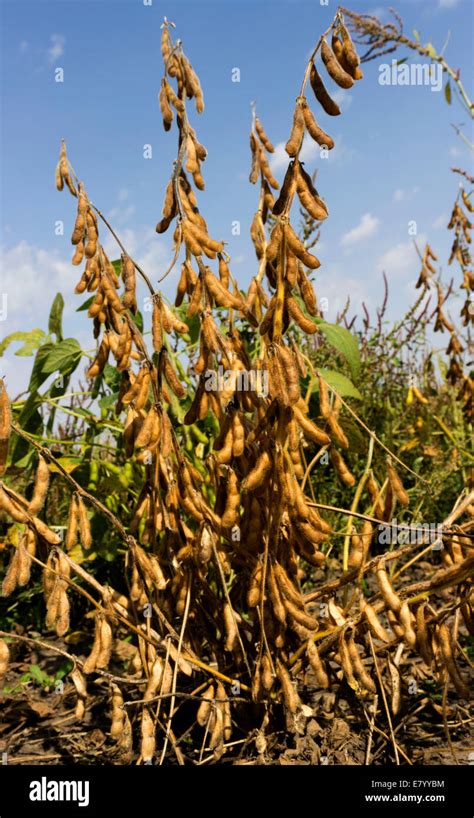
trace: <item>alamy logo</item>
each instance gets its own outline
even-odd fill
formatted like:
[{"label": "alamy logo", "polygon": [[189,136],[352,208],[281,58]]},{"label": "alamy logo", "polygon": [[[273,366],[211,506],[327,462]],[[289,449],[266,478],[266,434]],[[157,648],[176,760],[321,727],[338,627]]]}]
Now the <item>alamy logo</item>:
[{"label": "alamy logo", "polygon": [[416,545],[431,544],[436,549],[437,544],[442,548],[442,538],[443,528],[442,524],[436,523],[427,523],[411,525],[398,524],[396,519],[387,524],[380,524],[378,527],[378,542],[383,545],[390,544],[397,544],[401,545],[410,544],[418,544]]},{"label": "alamy logo", "polygon": [[49,780],[44,776],[39,780],[35,780],[30,783],[30,793],[29,797],[31,801],[76,801],[80,807],[85,807],[89,805],[89,781],[63,781]]},{"label": "alamy logo", "polygon": [[400,63],[393,59],[390,64],[383,63],[379,67],[379,85],[410,86],[421,85],[430,86],[433,92],[438,92],[442,89],[443,79],[442,75],[443,71],[442,66],[438,63],[434,64],[424,63]]}]

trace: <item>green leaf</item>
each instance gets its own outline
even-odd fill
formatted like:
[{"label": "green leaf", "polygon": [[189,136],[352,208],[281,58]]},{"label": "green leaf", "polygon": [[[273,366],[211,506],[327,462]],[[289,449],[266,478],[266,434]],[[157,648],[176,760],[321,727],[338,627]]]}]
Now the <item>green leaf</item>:
[{"label": "green leaf", "polygon": [[43,373],[43,364],[50,352],[53,348],[54,344],[50,342],[47,342],[40,347],[36,355],[31,374],[28,390],[31,394],[37,391],[42,383],[47,379],[48,375],[47,373]]},{"label": "green leaf", "polygon": [[76,309],[77,312],[82,311],[87,311],[94,300],[95,296],[96,295],[92,295],[81,305]]},{"label": "green leaf", "polygon": [[48,374],[58,371],[62,374],[70,374],[77,366],[80,360],[82,352],[81,347],[75,338],[68,338],[53,346],[46,359],[43,364],[42,372]]},{"label": "green leaf", "polygon": [[65,456],[59,458],[54,462],[50,463],[49,467],[51,472],[60,473],[60,470],[56,464],[56,463],[60,465],[68,474],[72,473],[75,469],[83,464],[83,457]]},{"label": "green leaf", "polygon": [[437,57],[437,53],[434,47],[431,42],[428,42],[425,47],[426,50],[429,57],[433,58]]},{"label": "green leaf", "polygon": [[48,328],[50,333],[54,333],[58,341],[62,341],[62,316],[64,305],[64,300],[61,293],[57,293],[52,305],[49,317]]},{"label": "green leaf", "polygon": [[325,336],[328,342],[345,357],[349,365],[353,379],[357,380],[360,372],[360,356],[356,338],[345,328],[339,325],[326,323],[323,319],[314,319],[317,324],[319,329]]},{"label": "green leaf", "polygon": [[419,30],[413,29],[413,35],[416,41],[419,42],[420,42],[420,35],[418,31]]},{"label": "green leaf", "polygon": [[143,332],[143,317],[140,311],[136,311],[138,312],[134,316],[132,313],[128,313],[131,315],[132,319],[138,328],[140,332]]},{"label": "green leaf", "polygon": [[0,358],[11,343],[15,341],[24,341],[23,346],[15,352],[15,356],[30,356],[33,354],[34,350],[41,346],[47,337],[45,332],[38,328],[36,328],[28,332],[17,331],[4,338],[0,345]]},{"label": "green leaf", "polygon": [[111,263],[118,277],[120,278],[122,271],[122,264],[121,259],[117,259],[111,262]]},{"label": "green leaf", "polygon": [[101,410],[109,411],[113,408],[117,400],[117,394],[109,394],[102,397],[99,401],[99,406]]},{"label": "green leaf", "polygon": [[103,371],[105,383],[107,384],[114,393],[119,391],[121,379],[121,373],[116,370],[116,368],[107,363],[105,366]]},{"label": "green leaf", "polygon": [[[362,395],[349,378],[336,371],[327,369],[318,369],[321,375],[328,383],[331,386],[343,397],[351,397],[362,400]],[[316,382],[315,389],[317,392],[318,386]]]},{"label": "green leaf", "polygon": [[451,87],[449,79],[448,80],[445,85],[444,92],[445,98],[448,105],[451,105],[452,101],[452,96]]},{"label": "green leaf", "polygon": [[397,60],[396,64],[397,66],[403,64],[408,61],[409,58],[407,57],[405,57],[398,60]]}]

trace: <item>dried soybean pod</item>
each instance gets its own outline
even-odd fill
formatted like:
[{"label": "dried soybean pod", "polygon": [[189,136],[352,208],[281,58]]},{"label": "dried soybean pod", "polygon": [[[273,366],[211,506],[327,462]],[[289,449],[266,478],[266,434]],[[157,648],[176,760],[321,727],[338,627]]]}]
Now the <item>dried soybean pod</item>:
[{"label": "dried soybean pod", "polygon": [[348,561],[348,568],[351,570],[359,569],[362,564],[363,557],[364,551],[362,538],[355,532],[355,529],[353,529],[354,532],[351,536],[351,548]]},{"label": "dried soybean pod", "polygon": [[232,470],[230,470],[227,482],[227,495],[225,507],[222,517],[222,526],[225,528],[232,528],[236,523],[238,519],[238,514],[240,506],[240,494],[238,486],[238,479],[236,473]]},{"label": "dried soybean pod", "polygon": [[290,712],[290,713],[295,714],[300,703],[299,698],[287,669],[280,660],[277,660],[277,670],[276,668],[277,675],[282,687],[283,696],[285,705]]},{"label": "dried soybean pod", "polygon": [[321,77],[314,64],[314,62],[311,67],[310,78],[310,83],[313,91],[317,99],[327,114],[332,116],[336,116],[341,114],[340,108],[334,100],[330,96],[325,87]]},{"label": "dried soybean pod", "polygon": [[263,569],[261,564],[257,563],[251,575],[247,598],[247,603],[250,608],[256,607],[260,600],[261,594],[261,589],[263,577]]},{"label": "dried soybean pod", "polygon": [[263,174],[269,185],[276,190],[279,188],[279,184],[273,175],[269,164],[266,156],[261,148],[259,152],[259,157],[260,167]]},{"label": "dried soybean pod", "polygon": [[309,639],[307,645],[306,652],[309,663],[315,675],[318,685],[324,689],[329,688],[329,678],[325,669],[325,667],[321,659],[316,645],[312,639]]},{"label": "dried soybean pod", "polygon": [[349,442],[346,436],[338,422],[335,415],[331,414],[327,419],[328,427],[329,425],[330,436],[341,446],[346,449],[350,448],[349,447]]},{"label": "dried soybean pod", "polygon": [[93,363],[87,371],[86,376],[90,379],[94,378],[101,374],[108,359],[110,348],[107,331],[105,332]]},{"label": "dried soybean pod", "polygon": [[241,487],[248,491],[252,491],[261,486],[270,472],[273,464],[272,458],[266,449],[259,456],[253,468],[248,474]]},{"label": "dried soybean pod", "polygon": [[319,397],[320,411],[323,418],[328,419],[331,414],[331,409],[329,399],[329,392],[327,384],[325,380],[318,374],[318,385]]},{"label": "dried soybean pod", "polygon": [[295,358],[292,351],[285,345],[283,344],[276,347],[276,353],[279,359],[279,362],[285,383],[288,396],[289,404],[292,406],[299,402],[301,395],[299,381],[299,374]]},{"label": "dried soybean pod", "polygon": [[143,372],[143,376],[139,384],[139,387],[135,396],[134,401],[135,409],[139,411],[144,407],[148,400],[151,380],[151,375],[149,367],[146,365],[142,366]]},{"label": "dried soybean pod", "polygon": [[271,665],[268,655],[264,654],[262,658],[261,677],[262,684],[264,689],[268,692],[273,688],[274,682],[274,677],[272,672]]},{"label": "dried soybean pod", "polygon": [[196,719],[200,726],[205,727],[209,719],[212,708],[212,703],[215,697],[215,689],[212,683],[204,692],[202,695],[202,700],[198,709]]},{"label": "dried soybean pod", "polygon": [[31,569],[31,556],[26,547],[27,543],[27,534],[25,533],[20,539],[17,547],[18,569],[18,576],[17,581],[19,586],[22,587],[26,586],[29,582]]},{"label": "dried soybean pod", "polygon": [[123,707],[124,701],[122,693],[117,684],[111,682],[111,706],[112,710],[111,715],[111,721],[110,734],[112,739],[117,740],[121,737],[123,726],[125,713]]},{"label": "dried soybean pod", "polygon": [[83,549],[88,550],[92,545],[92,540],[91,529],[86,507],[80,495],[78,498],[78,519],[81,542]]},{"label": "dried soybean pod", "polygon": [[24,523],[28,523],[28,515],[17,503],[10,499],[10,498],[3,488],[0,488],[0,508],[8,514],[15,522]]},{"label": "dried soybean pod", "polygon": [[[77,245],[73,256],[71,262],[73,265],[77,265],[81,264],[84,257],[84,251],[85,249],[83,241],[80,241]],[[82,291],[83,292],[86,287],[86,281],[84,281],[84,285]],[[78,284],[76,288],[77,293],[77,287],[82,286],[82,278],[80,284]]]},{"label": "dried soybean pod", "polygon": [[305,265],[311,269],[317,269],[320,265],[320,261],[305,248],[301,240],[297,235],[290,224],[288,223],[284,225],[284,233],[289,246],[292,251],[303,263]]},{"label": "dried soybean pod", "polygon": [[348,468],[341,454],[332,446],[330,452],[330,457],[337,474],[343,484],[349,487],[352,487],[356,481],[354,476]]},{"label": "dried soybean pod", "polygon": [[301,594],[292,582],[281,564],[276,561],[273,565],[273,570],[279,587],[284,597],[285,597],[291,601],[300,608],[304,608],[304,602]]},{"label": "dried soybean pod", "polygon": [[165,131],[169,131],[171,127],[174,117],[172,109],[170,105],[167,93],[166,86],[166,80],[163,78],[159,95],[159,103],[162,115],[163,121],[163,126]]},{"label": "dried soybean pod", "polygon": [[143,763],[151,763],[155,752],[156,743],[155,734],[155,725],[154,720],[147,706],[144,706],[142,711],[141,728],[141,759]]},{"label": "dried soybean pod", "polygon": [[249,176],[249,180],[251,184],[256,184],[259,177],[260,171],[260,164],[259,159],[260,153],[257,149],[257,142],[255,136],[251,131],[250,136],[250,145],[252,161],[250,174]]},{"label": "dried soybean pod", "polygon": [[135,265],[130,256],[122,255],[122,276],[125,287],[125,293],[123,297],[123,303],[126,308],[131,310],[133,314],[136,314],[138,309],[136,297],[136,284]]},{"label": "dried soybean pod", "polygon": [[296,419],[305,436],[322,446],[327,445],[331,442],[329,436],[322,430],[309,418],[296,406],[294,409]]},{"label": "dried soybean pod", "polygon": [[379,495],[379,488],[375,479],[371,471],[367,480],[366,485],[369,494],[373,504],[374,504],[374,512],[375,516],[379,519],[383,519],[384,510]]},{"label": "dried soybean pod", "polygon": [[191,64],[184,55],[182,58],[184,69],[186,85],[187,89],[195,99],[195,105],[197,113],[202,113],[204,110],[204,102],[203,95],[199,79]]},{"label": "dried soybean pod", "polygon": [[270,240],[267,247],[266,253],[266,257],[267,261],[271,261],[277,257],[283,233],[281,224],[277,223],[273,228],[270,236]]},{"label": "dried soybean pod", "polygon": [[302,109],[306,130],[314,141],[321,146],[323,146],[330,150],[334,147],[334,141],[328,134],[327,135],[317,123],[305,99],[302,105]]},{"label": "dried soybean pod", "polygon": [[433,655],[425,615],[425,602],[421,602],[418,606],[416,612],[416,633],[418,649],[423,660],[428,667],[430,667],[433,661]]},{"label": "dried soybean pod", "polygon": [[310,176],[305,172],[303,167],[299,164],[297,176],[297,193],[301,203],[311,217],[317,221],[324,221],[328,216],[328,210],[324,201],[320,198],[315,189]]},{"label": "dried soybean pod", "polygon": [[1,682],[7,671],[9,662],[10,654],[8,646],[4,639],[0,639],[0,680]]},{"label": "dried soybean pod", "polygon": [[233,651],[238,632],[235,616],[230,605],[226,601],[223,611],[223,616],[226,636],[225,649],[227,651]]},{"label": "dried soybean pod", "polygon": [[100,635],[99,648],[96,660],[96,668],[101,669],[105,669],[108,665],[110,660],[112,649],[112,642],[113,638],[112,629],[110,625],[106,619],[103,617],[99,619],[99,631]]},{"label": "dried soybean pod", "polygon": [[44,504],[49,484],[49,468],[45,459],[40,455],[36,472],[34,488],[32,497],[28,505],[28,511],[35,515],[40,511]]},{"label": "dried soybean pod", "polygon": [[233,456],[238,457],[243,454],[245,447],[245,432],[242,418],[239,412],[234,412],[232,423],[233,429]]},{"label": "dried soybean pod", "polygon": [[279,216],[288,211],[291,206],[296,189],[296,176],[297,166],[295,162],[291,161],[286,172],[280,194],[273,207],[273,216]]},{"label": "dried soybean pod", "polygon": [[359,686],[354,676],[354,669],[347,642],[346,642],[344,629],[340,634],[338,639],[339,659],[343,672],[350,687],[355,690],[358,690]]},{"label": "dried soybean pod", "polygon": [[292,295],[287,295],[286,304],[289,315],[303,331],[308,334],[313,334],[318,331],[318,327],[311,319],[306,316],[296,300]]},{"label": "dried soybean pod", "polygon": [[357,54],[353,44],[352,40],[348,31],[344,24],[341,24],[340,28],[344,50],[344,54],[347,62],[351,67],[353,69],[357,69],[360,64],[360,60]]},{"label": "dried soybean pod", "polygon": [[317,313],[317,302],[313,287],[309,279],[301,265],[298,265],[298,284],[303,301],[306,308],[310,315],[315,316]]},{"label": "dried soybean pod", "polygon": [[397,715],[399,713],[401,705],[401,683],[400,672],[398,668],[388,655],[387,660],[387,666],[390,674],[391,692],[391,707],[393,715]]},{"label": "dried soybean pod", "polygon": [[3,475],[6,469],[6,464],[8,453],[9,440],[11,432],[11,412],[10,403],[6,389],[5,384],[3,379],[0,379],[0,475]]},{"label": "dried soybean pod", "polygon": [[442,623],[437,628],[438,641],[444,661],[450,677],[454,685],[457,692],[461,698],[470,699],[470,691],[469,687],[464,681],[460,675],[452,649],[452,638],[450,633],[446,624]]},{"label": "dried soybean pod", "polygon": [[394,494],[403,506],[408,506],[409,502],[409,498],[408,494],[404,488],[401,480],[399,476],[396,471],[390,463],[387,463],[387,467],[388,477],[392,490]]},{"label": "dried soybean pod", "polygon": [[353,87],[354,81],[350,75],[342,68],[333,51],[327,44],[325,40],[323,40],[321,46],[321,56],[324,64],[331,78],[341,87],[346,89]]},{"label": "dried soybean pod", "polygon": [[410,647],[415,647],[417,641],[415,632],[413,628],[413,618],[408,604],[405,600],[402,605],[398,614],[399,621],[404,630],[404,639],[409,646]]},{"label": "dried soybean pod", "polygon": [[164,374],[168,383],[175,395],[179,398],[183,398],[186,393],[185,389],[181,383],[167,354],[165,354],[164,359]]},{"label": "dried soybean pod", "polygon": [[63,190],[64,185],[63,178],[61,172],[61,161],[59,161],[56,166],[55,173],[55,177],[56,187],[59,191]]},{"label": "dried soybean pod", "polygon": [[158,354],[161,350],[163,345],[163,332],[161,314],[160,306],[158,302],[154,301],[152,315],[152,340],[154,349]]},{"label": "dried soybean pod", "polygon": [[295,621],[309,631],[315,631],[318,629],[319,625],[318,621],[313,617],[308,614],[301,608],[294,604],[286,595],[283,599],[283,603],[288,613],[292,616]]},{"label": "dried soybean pod", "polygon": [[2,584],[2,597],[9,597],[16,589],[18,582],[19,568],[20,568],[18,556],[18,549],[16,549],[12,554],[8,568]]},{"label": "dried soybean pod", "polygon": [[304,118],[300,103],[301,101],[299,96],[296,101],[296,104],[294,112],[292,130],[288,141],[285,148],[286,151],[290,157],[295,157],[298,153],[301,147],[303,140],[305,128]]},{"label": "dried soybean pod", "polygon": [[265,148],[269,153],[274,153],[274,147],[268,138],[260,121],[258,117],[255,117],[255,128],[260,139],[260,140]]},{"label": "dried soybean pod", "polygon": [[348,648],[349,654],[355,674],[359,679],[363,686],[372,693],[376,693],[376,687],[371,677],[367,671],[363,663],[354,639],[351,635],[348,641]]},{"label": "dried soybean pod", "polygon": [[221,253],[218,253],[219,265],[219,274],[220,280],[224,287],[227,289],[229,285],[230,277],[230,271],[228,266],[226,262]]},{"label": "dried soybean pod", "polygon": [[69,617],[70,606],[67,594],[65,590],[61,588],[57,605],[55,622],[54,624],[57,636],[62,637],[66,634],[69,629],[70,620]]},{"label": "dried soybean pod", "polygon": [[394,613],[399,614],[402,606],[402,603],[399,597],[394,590],[387,573],[385,566],[384,560],[382,560],[377,564],[376,576],[380,591],[386,604]]},{"label": "dried soybean pod", "polygon": [[217,761],[222,756],[224,749],[224,715],[223,710],[220,706],[216,706],[213,712],[214,719],[209,742],[209,748],[214,751],[214,757]]},{"label": "dried soybean pod", "polygon": [[73,494],[70,501],[66,534],[65,543],[66,550],[69,551],[77,544],[77,538],[79,518],[78,502],[75,494]]},{"label": "dried soybean pod", "polygon": [[143,448],[150,449],[157,438],[157,424],[159,430],[159,420],[156,408],[152,405],[135,439],[135,448],[139,449]]},{"label": "dried soybean pod", "polygon": [[361,610],[364,614],[370,630],[375,637],[386,643],[390,642],[390,636],[382,625],[373,607],[361,596],[360,604]]}]

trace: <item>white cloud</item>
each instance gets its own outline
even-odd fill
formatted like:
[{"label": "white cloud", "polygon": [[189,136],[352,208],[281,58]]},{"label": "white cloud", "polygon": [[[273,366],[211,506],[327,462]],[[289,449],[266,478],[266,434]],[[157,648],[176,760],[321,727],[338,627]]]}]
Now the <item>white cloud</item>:
[{"label": "white cloud", "polygon": [[395,190],[393,197],[393,201],[399,203],[397,202],[407,201],[413,198],[416,194],[420,192],[421,189],[417,186],[409,190],[403,189],[399,189]]},{"label": "white cloud", "polygon": [[452,146],[449,151],[449,153],[452,157],[456,158],[460,156],[462,152],[461,151],[457,146]]},{"label": "white cloud", "polygon": [[331,92],[331,97],[336,103],[343,111],[348,109],[352,103],[353,99],[353,96],[343,89],[338,88],[335,92]]},{"label": "white cloud", "polygon": [[135,213],[135,205],[131,204],[126,207],[120,206],[111,209],[107,215],[108,220],[114,225],[117,226],[125,225]]},{"label": "white cloud", "polygon": [[350,230],[342,236],[341,243],[342,246],[349,246],[373,235],[376,231],[380,220],[369,213],[365,213],[362,217],[358,225]]},{"label": "white cloud", "polygon": [[[0,312],[0,340],[17,331],[29,331],[37,327],[46,331],[51,304],[57,292],[62,292],[65,302],[63,325],[66,336],[77,338],[86,350],[94,347],[91,324],[84,312],[76,313],[77,307],[87,298],[87,293],[81,296],[74,295],[74,288],[81,275],[84,264],[74,268],[70,262],[69,249],[61,243],[61,252],[67,253],[67,258],[62,257],[59,250],[45,250],[22,240],[18,245],[7,248],[0,246],[0,310],[6,310],[6,319],[2,320]],[[157,283],[169,267],[173,256],[168,243],[152,229],[138,231],[128,230],[120,231],[120,237],[127,250],[144,270],[155,288],[160,288],[168,297],[173,298],[180,272],[180,264],[176,265],[172,272],[161,286]],[[8,378],[9,391],[15,395],[26,389],[31,371],[32,357],[15,357],[16,345],[8,349],[0,361],[0,375]],[[110,260],[120,257],[120,251],[115,241],[104,228],[100,234]],[[137,275],[137,299],[142,310],[149,292]],[[143,317],[149,322],[149,313]]]},{"label": "white cloud", "polygon": [[[285,148],[286,142],[279,142],[275,147],[275,151],[271,158],[270,164],[273,172],[277,172],[287,167],[290,161],[290,158],[286,152]],[[305,137],[300,155],[300,160],[303,162],[308,162],[313,160],[319,155],[320,147],[312,139],[305,136]]]},{"label": "white cloud", "polygon": [[23,54],[27,52],[29,48],[29,44],[26,40],[22,40],[19,45],[19,50],[21,54]]},{"label": "white cloud", "polygon": [[[376,272],[385,271],[388,277],[404,277],[410,274],[412,275],[417,272],[419,265],[419,258],[413,240],[399,243],[385,252],[376,262]],[[421,249],[426,241],[426,235],[420,234],[416,239],[418,245]]]},{"label": "white cloud", "polygon": [[1,293],[6,293],[8,301],[8,313],[7,322],[10,332],[32,326],[31,321],[33,317],[37,325],[43,315],[47,319],[47,311],[51,304],[55,294],[60,289],[69,289],[72,283],[71,264],[59,257],[58,253],[49,252],[23,241],[7,250],[0,248],[0,264],[2,272],[0,279]]},{"label": "white cloud", "polygon": [[448,223],[449,219],[449,216],[445,213],[439,216],[433,221],[432,226],[435,229],[440,229],[445,228]]},{"label": "white cloud", "polygon": [[438,7],[441,8],[453,8],[457,6],[458,2],[458,0],[438,0]]},{"label": "white cloud", "polygon": [[64,54],[65,38],[63,35],[54,33],[50,37],[51,45],[48,50],[48,58],[50,63],[54,63]]},{"label": "white cloud", "polygon": [[[361,318],[364,302],[369,309],[372,303],[371,294],[372,288],[369,282],[360,278],[348,277],[346,267],[338,264],[331,264],[326,270],[325,277],[316,281],[315,286],[319,305],[322,310],[325,319],[331,321],[335,320],[338,314],[345,308],[348,298],[350,298],[350,305],[348,313],[349,320],[356,314]],[[316,247],[316,255],[319,247],[319,243]]]}]

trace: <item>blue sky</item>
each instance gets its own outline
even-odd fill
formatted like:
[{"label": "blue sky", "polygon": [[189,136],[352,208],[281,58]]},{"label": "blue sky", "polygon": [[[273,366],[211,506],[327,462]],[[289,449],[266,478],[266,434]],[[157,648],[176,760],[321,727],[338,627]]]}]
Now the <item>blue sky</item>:
[{"label": "blue sky", "polygon": [[[8,318],[0,324],[0,337],[19,329],[46,328],[49,305],[59,289],[66,299],[66,334],[78,336],[85,349],[92,346],[90,323],[74,312],[81,300],[73,292],[79,269],[70,266],[74,200],[54,188],[54,172],[61,136],[67,140],[69,157],[91,198],[111,220],[130,252],[143,264],[153,282],[163,274],[170,256],[170,236],[160,237],[153,230],[160,216],[164,189],[176,151],[176,134],[163,132],[156,97],[161,78],[160,27],[164,14],[177,25],[176,31],[203,84],[206,109],[201,117],[192,112],[192,122],[209,153],[203,169],[207,189],[197,197],[212,236],[227,241],[234,274],[244,287],[256,271],[256,260],[247,234],[259,192],[248,183],[250,102],[256,100],[259,115],[277,149],[274,172],[281,181],[285,168],[281,146],[289,136],[294,102],[310,51],[338,8],[304,0],[155,0],[147,7],[141,0],[29,2],[0,0],[3,27],[2,68],[1,292],[8,295]],[[412,300],[418,267],[407,223],[416,220],[420,247],[428,237],[445,268],[451,237],[445,228],[460,179],[449,171],[453,165],[469,168],[469,152],[450,125],[463,123],[469,136],[468,115],[455,103],[448,108],[443,95],[425,86],[381,87],[377,61],[365,66],[365,79],[348,91],[336,93],[344,115],[332,119],[313,106],[321,124],[337,142],[328,160],[321,160],[314,149],[307,152],[307,170],[318,169],[318,187],[331,212],[322,229],[319,254],[322,264],[315,278],[317,295],[329,299],[328,321],[333,319],[349,293],[357,313],[363,298],[374,310],[382,294],[381,272],[385,268],[391,285],[393,315],[399,314]],[[450,31],[445,53],[448,62],[461,70],[466,89],[472,95],[472,0],[406,0],[398,2],[347,2],[352,9],[388,16],[388,6],[396,5],[409,36],[414,27],[440,51]],[[26,384],[31,360],[14,357],[14,346],[2,360],[3,370],[17,391]],[[171,296],[178,280],[173,273],[162,286],[165,295]],[[118,255],[103,229],[101,235],[112,258]],[[55,221],[65,221],[65,236],[55,236]],[[152,144],[153,159],[143,159],[143,145]],[[56,68],[64,68],[64,83],[54,82]],[[231,235],[234,221],[241,222],[241,236]],[[232,69],[240,69],[240,83],[232,82]]]}]

